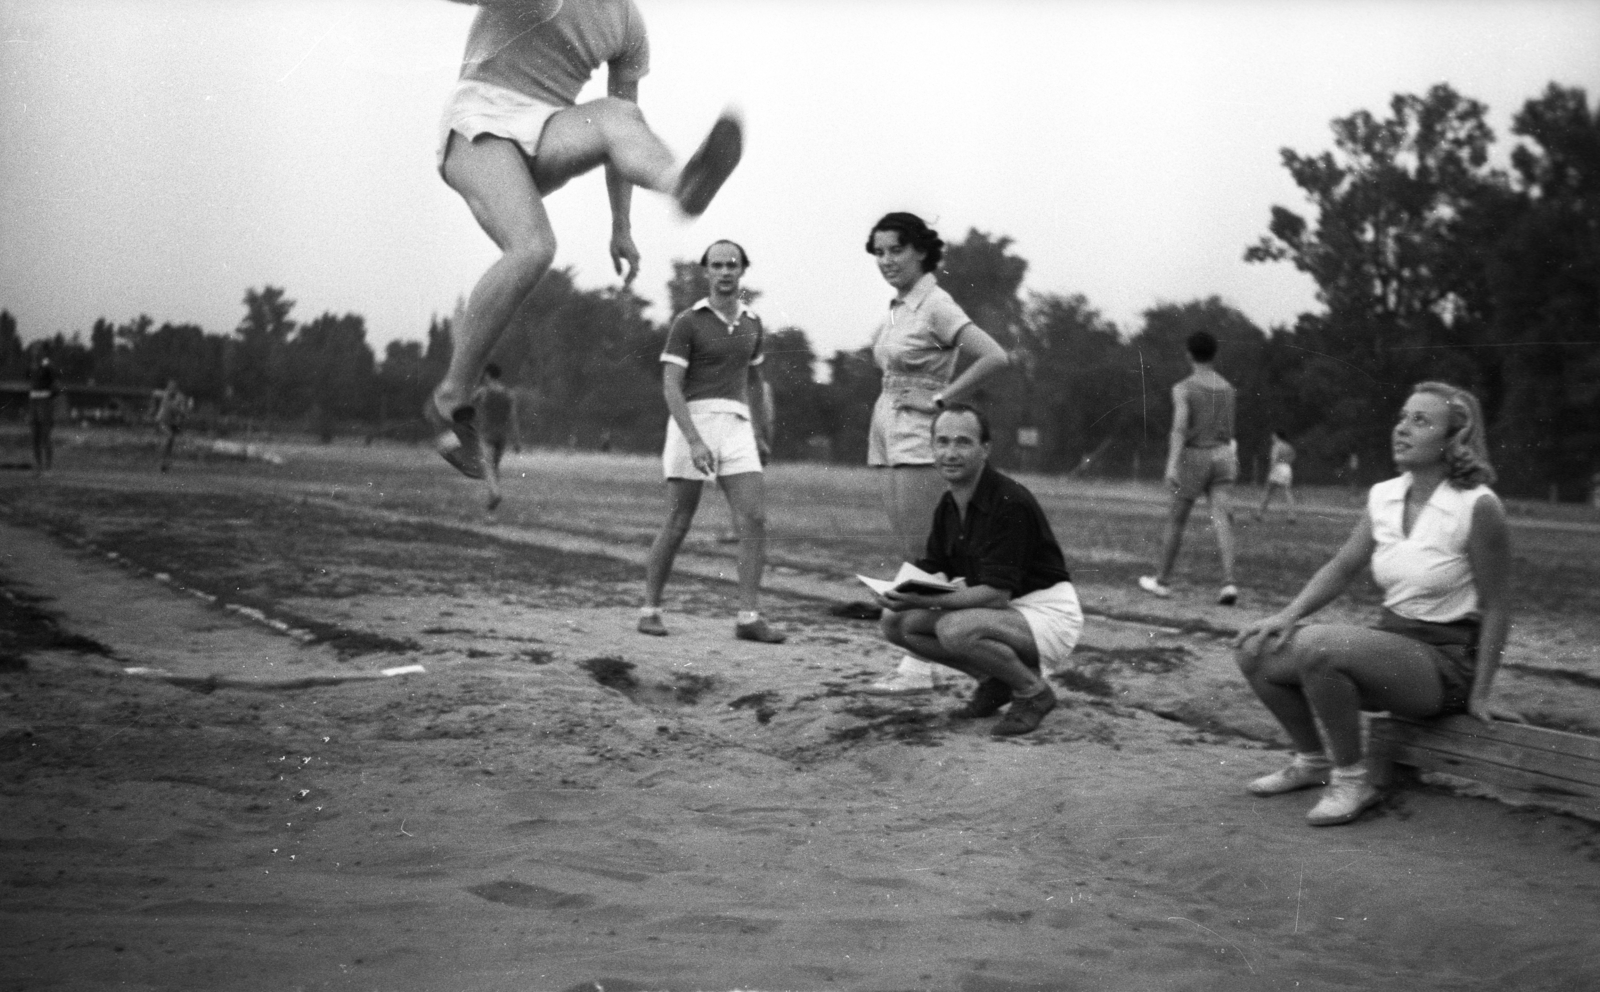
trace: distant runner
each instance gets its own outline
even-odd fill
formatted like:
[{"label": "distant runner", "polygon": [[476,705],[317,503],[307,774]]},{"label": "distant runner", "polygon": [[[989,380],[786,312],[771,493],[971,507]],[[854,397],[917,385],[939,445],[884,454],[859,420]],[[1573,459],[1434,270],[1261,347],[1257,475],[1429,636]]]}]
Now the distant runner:
[{"label": "distant runner", "polygon": [[177,437],[181,432],[183,422],[191,406],[191,401],[179,390],[176,379],[169,379],[165,388],[154,392],[156,426],[164,437],[159,466],[160,472],[168,472]]},{"label": "distant runner", "polygon": [[55,399],[59,392],[54,366],[48,353],[42,351],[30,376],[28,399],[28,411],[35,473],[39,474],[53,467],[53,435]]},{"label": "distant runner", "polygon": [[1274,492],[1280,492],[1288,509],[1288,523],[1295,523],[1295,502],[1292,490],[1293,473],[1292,466],[1296,456],[1296,451],[1280,431],[1273,431],[1269,458],[1270,467],[1262,502],[1254,516],[1256,520],[1264,520]]},{"label": "distant runner", "polygon": [[486,367],[481,385],[474,395],[473,404],[481,419],[483,450],[489,494],[486,504],[488,510],[494,511],[501,502],[500,465],[507,445],[520,448],[517,431],[516,396],[501,381],[502,371],[496,363],[490,363]]}]

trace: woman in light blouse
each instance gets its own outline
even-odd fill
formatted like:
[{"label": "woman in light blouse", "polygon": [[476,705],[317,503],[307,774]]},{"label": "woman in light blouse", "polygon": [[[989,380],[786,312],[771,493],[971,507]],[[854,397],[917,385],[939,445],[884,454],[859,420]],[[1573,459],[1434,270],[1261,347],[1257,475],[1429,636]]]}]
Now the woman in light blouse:
[{"label": "woman in light blouse", "polygon": [[[1360,711],[1381,710],[1419,719],[1463,711],[1486,721],[1497,715],[1487,702],[1509,629],[1509,533],[1503,506],[1488,484],[1494,481],[1480,407],[1470,392],[1446,384],[1426,381],[1414,387],[1392,432],[1393,461],[1403,474],[1371,488],[1365,512],[1342,547],[1281,612],[1246,627],[1235,640],[1237,660],[1252,689],[1283,726],[1297,752],[1287,768],[1250,782],[1248,790],[1263,797],[1320,785],[1328,786],[1306,819],[1315,827],[1350,822],[1380,798],[1362,763]],[[1383,593],[1383,615],[1373,628],[1336,624],[1300,626],[1300,622],[1336,598],[1368,564]]]},{"label": "woman in light blouse", "polygon": [[[886,214],[870,230],[866,248],[895,294],[871,341],[874,361],[883,373],[882,389],[873,411],[869,440],[868,465],[882,469],[885,507],[904,561],[920,559],[936,507],[947,486],[935,470],[930,431],[934,417],[945,402],[968,402],[984,381],[1010,364],[1006,351],[989,335],[975,324],[938,283],[935,273],[943,256],[944,242],[921,218],[908,212]],[[867,688],[870,693],[899,694],[932,690],[934,666],[907,654],[894,675]],[[973,359],[958,377],[955,370],[963,354]]]}]

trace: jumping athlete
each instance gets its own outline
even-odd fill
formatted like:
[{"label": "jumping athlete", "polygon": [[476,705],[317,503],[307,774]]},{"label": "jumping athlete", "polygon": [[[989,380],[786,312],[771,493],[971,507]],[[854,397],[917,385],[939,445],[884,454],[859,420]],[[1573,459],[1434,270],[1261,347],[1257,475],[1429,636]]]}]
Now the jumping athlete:
[{"label": "jumping athlete", "polygon": [[[574,177],[604,165],[612,216],[610,252],[616,272],[630,285],[641,259],[631,233],[631,192],[635,185],[671,196],[687,217],[703,213],[742,155],[742,124],[730,111],[722,114],[695,155],[682,167],[645,122],[637,103],[640,80],[648,71],[649,51],[645,27],[633,0],[497,0],[481,4],[470,30],[461,75],[442,117],[437,162],[444,180],[465,199],[477,222],[504,253],[475,284],[461,319],[453,325],[451,365],[424,408],[430,423],[442,431],[437,442],[442,457],[469,477],[482,479],[485,469],[471,395],[492,353],[520,305],[553,263],[556,241],[543,199]],[[608,96],[578,105],[575,97],[601,64],[608,65]]]}]

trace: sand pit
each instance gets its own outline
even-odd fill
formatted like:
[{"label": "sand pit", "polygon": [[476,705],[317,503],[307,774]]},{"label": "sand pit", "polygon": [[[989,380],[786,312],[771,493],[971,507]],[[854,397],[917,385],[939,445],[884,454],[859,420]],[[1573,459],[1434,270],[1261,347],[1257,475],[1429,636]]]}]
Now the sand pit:
[{"label": "sand pit", "polygon": [[[727,584],[686,575],[673,584],[668,639],[641,638],[631,630],[639,577],[631,562],[439,525],[405,527],[335,506],[300,505],[282,525],[233,496],[191,506],[200,537],[153,531],[133,502],[54,494],[51,512],[11,491],[0,535],[8,636],[0,721],[1,989],[960,989],[981,992],[1070,989],[1583,989],[1600,977],[1600,834],[1586,821],[1423,787],[1404,788],[1356,827],[1319,831],[1302,825],[1310,795],[1253,800],[1240,783],[1281,760],[1272,728],[1231,675],[1222,639],[1173,627],[1093,617],[1074,667],[1054,675],[1064,703],[1035,735],[1004,741],[941,716],[965,688],[950,682],[930,698],[888,701],[855,692],[893,662],[870,625],[828,617],[825,599],[776,594],[769,612],[793,636],[781,647],[734,642]],[[239,682],[183,685],[124,674],[136,665]],[[286,688],[297,679],[371,674],[411,664],[424,673]],[[212,515],[266,532],[257,546],[206,526]]]}]

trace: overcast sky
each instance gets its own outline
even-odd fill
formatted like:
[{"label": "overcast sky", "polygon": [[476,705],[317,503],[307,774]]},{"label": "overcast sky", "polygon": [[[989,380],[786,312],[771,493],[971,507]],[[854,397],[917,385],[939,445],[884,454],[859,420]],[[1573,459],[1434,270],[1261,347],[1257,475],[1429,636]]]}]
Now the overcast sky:
[{"label": "overcast sky", "polygon": [[[747,245],[768,324],[803,326],[822,354],[863,344],[890,294],[862,248],[868,228],[886,210],[913,209],[954,239],[971,227],[1014,238],[1032,291],[1081,294],[1127,331],[1152,304],[1218,295],[1269,327],[1315,306],[1310,282],[1286,265],[1244,265],[1241,253],[1264,232],[1271,205],[1304,206],[1278,159],[1284,145],[1310,153],[1331,147],[1328,121],[1363,108],[1383,116],[1390,96],[1445,82],[1488,105],[1505,160],[1512,114],[1553,80],[1600,97],[1600,0],[1075,1],[1036,0],[638,0],[650,30],[653,69],[640,88],[645,114],[672,147],[688,154],[725,103],[742,106],[749,124],[746,159],[707,214],[689,225],[649,193],[635,196],[635,235],[646,260],[636,289],[661,302],[672,259],[696,257],[708,240],[731,236]],[[0,0],[0,306],[16,315],[24,338],[83,331],[98,317],[196,323],[214,333],[234,328],[247,287],[285,286],[301,321],[328,311],[364,314],[375,351],[394,338],[422,338],[431,314],[447,314],[494,257],[492,246],[433,168],[438,115],[456,75],[472,7],[432,0]],[[605,248],[610,225],[599,173],[563,188],[549,200],[564,264],[588,287],[614,282]]]}]

